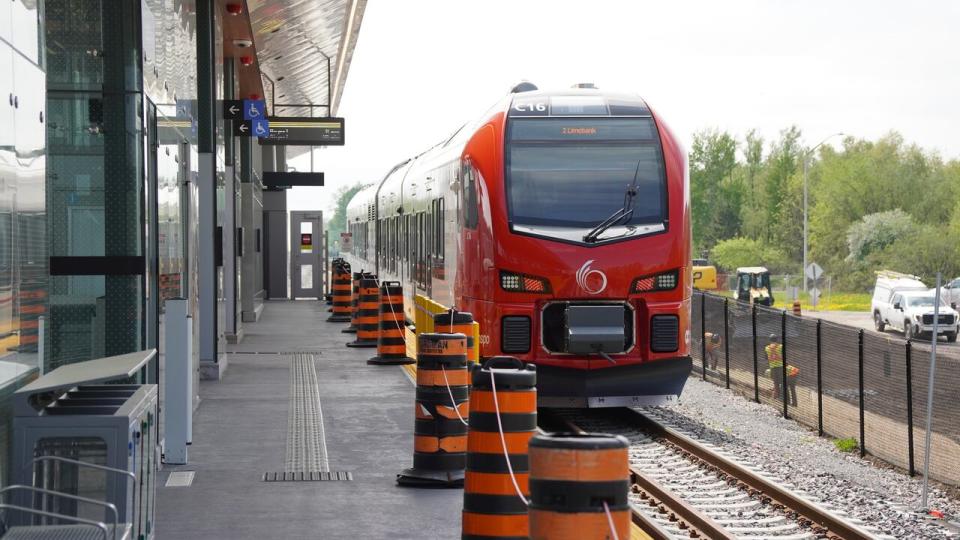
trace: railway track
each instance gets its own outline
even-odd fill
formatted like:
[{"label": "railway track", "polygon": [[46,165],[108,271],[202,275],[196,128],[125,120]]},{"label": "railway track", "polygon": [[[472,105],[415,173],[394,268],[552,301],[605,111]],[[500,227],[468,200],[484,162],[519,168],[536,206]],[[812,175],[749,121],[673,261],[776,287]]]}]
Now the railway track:
[{"label": "railway track", "polygon": [[810,496],[792,491],[779,480],[767,476],[750,464],[736,461],[717,450],[659,422],[652,413],[628,409],[601,409],[592,411],[576,410],[557,410],[541,411],[542,429],[600,432],[622,435],[630,441],[631,498],[634,524],[648,537],[658,540],[694,538],[723,539],[740,538],[754,540],[773,538],[781,540],[834,539],[864,539],[883,538],[862,524],[853,522],[837,510]]}]

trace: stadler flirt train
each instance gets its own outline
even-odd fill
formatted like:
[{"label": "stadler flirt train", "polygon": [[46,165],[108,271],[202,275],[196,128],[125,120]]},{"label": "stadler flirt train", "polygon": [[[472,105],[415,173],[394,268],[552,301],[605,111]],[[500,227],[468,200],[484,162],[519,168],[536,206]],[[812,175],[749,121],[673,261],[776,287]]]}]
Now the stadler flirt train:
[{"label": "stadler flirt train", "polygon": [[691,273],[689,187],[685,152],[664,122],[638,96],[605,92],[586,84],[560,91],[541,91],[529,83],[521,83],[484,115],[425,152],[395,166],[382,180],[356,194],[346,209],[354,269],[375,272],[381,280],[398,280],[404,285],[406,318],[413,321],[415,293],[472,314],[480,326],[480,357],[509,355],[537,365],[539,405],[549,407],[604,407],[657,404],[680,394],[689,372]]}]

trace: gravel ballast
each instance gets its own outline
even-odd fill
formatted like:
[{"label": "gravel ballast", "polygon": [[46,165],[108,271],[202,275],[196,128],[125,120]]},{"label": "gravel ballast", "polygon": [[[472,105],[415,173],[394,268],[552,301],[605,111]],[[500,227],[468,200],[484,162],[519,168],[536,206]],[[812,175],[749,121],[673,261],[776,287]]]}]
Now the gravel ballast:
[{"label": "gravel ballast", "polygon": [[914,478],[891,468],[877,465],[859,457],[856,452],[847,453],[837,450],[829,438],[819,438],[816,433],[793,421],[782,418],[772,407],[752,402],[733,392],[691,376],[679,400],[668,405],[652,409],[662,420],[696,438],[723,448],[732,455],[754,463],[792,484],[799,490],[805,491],[890,535],[900,538],[960,538],[957,527],[950,525],[960,517],[960,501],[949,496],[939,485],[932,483],[928,506],[947,515],[946,520],[934,520],[913,510],[919,506],[922,483],[920,476]]}]

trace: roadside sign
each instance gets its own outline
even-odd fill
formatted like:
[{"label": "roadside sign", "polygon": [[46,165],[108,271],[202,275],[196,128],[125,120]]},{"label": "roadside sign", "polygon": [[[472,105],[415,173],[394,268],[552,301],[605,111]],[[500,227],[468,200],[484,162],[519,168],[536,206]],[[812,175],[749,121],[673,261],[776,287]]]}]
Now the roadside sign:
[{"label": "roadside sign", "polygon": [[817,306],[819,298],[821,293],[817,287],[811,287],[808,292],[811,300],[811,303],[814,308]]},{"label": "roadside sign", "polygon": [[805,270],[805,273],[808,278],[815,281],[821,277],[823,273],[823,269],[816,263],[812,261]]},{"label": "roadside sign", "polygon": [[243,104],[243,100],[222,100],[222,112],[224,120],[236,120],[242,118]]},{"label": "roadside sign", "polygon": [[344,252],[348,252],[352,250],[352,233],[344,232],[340,234],[341,239],[340,246],[340,251]]},{"label": "roadside sign", "polygon": [[270,132],[268,137],[261,140],[261,144],[270,145],[316,146],[345,145],[345,124],[343,118],[335,117],[270,117]]},{"label": "roadside sign", "polygon": [[253,120],[262,118],[266,118],[265,100],[259,100],[245,99],[243,102],[243,120]]}]

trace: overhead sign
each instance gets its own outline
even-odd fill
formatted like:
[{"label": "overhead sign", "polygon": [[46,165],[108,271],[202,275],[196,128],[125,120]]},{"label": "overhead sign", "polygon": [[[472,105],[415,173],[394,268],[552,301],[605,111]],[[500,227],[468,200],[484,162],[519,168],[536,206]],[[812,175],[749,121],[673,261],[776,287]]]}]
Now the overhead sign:
[{"label": "overhead sign", "polygon": [[808,265],[805,272],[808,278],[815,281],[819,279],[823,275],[823,270],[817,263],[813,262]]},{"label": "overhead sign", "polygon": [[243,118],[243,100],[222,100],[222,115],[225,120],[235,120]]},{"label": "overhead sign", "polygon": [[265,188],[272,189],[284,189],[296,186],[300,186],[319,187],[324,185],[324,173],[292,172],[264,172],[262,178]]},{"label": "overhead sign", "polygon": [[265,100],[261,100],[243,99],[243,120],[254,120],[266,118]]},{"label": "overhead sign", "polygon": [[270,132],[268,137],[261,139],[261,144],[272,145],[313,146],[323,146],[344,145],[345,137],[345,126],[343,118],[335,117],[310,118],[302,117],[269,117]]}]

